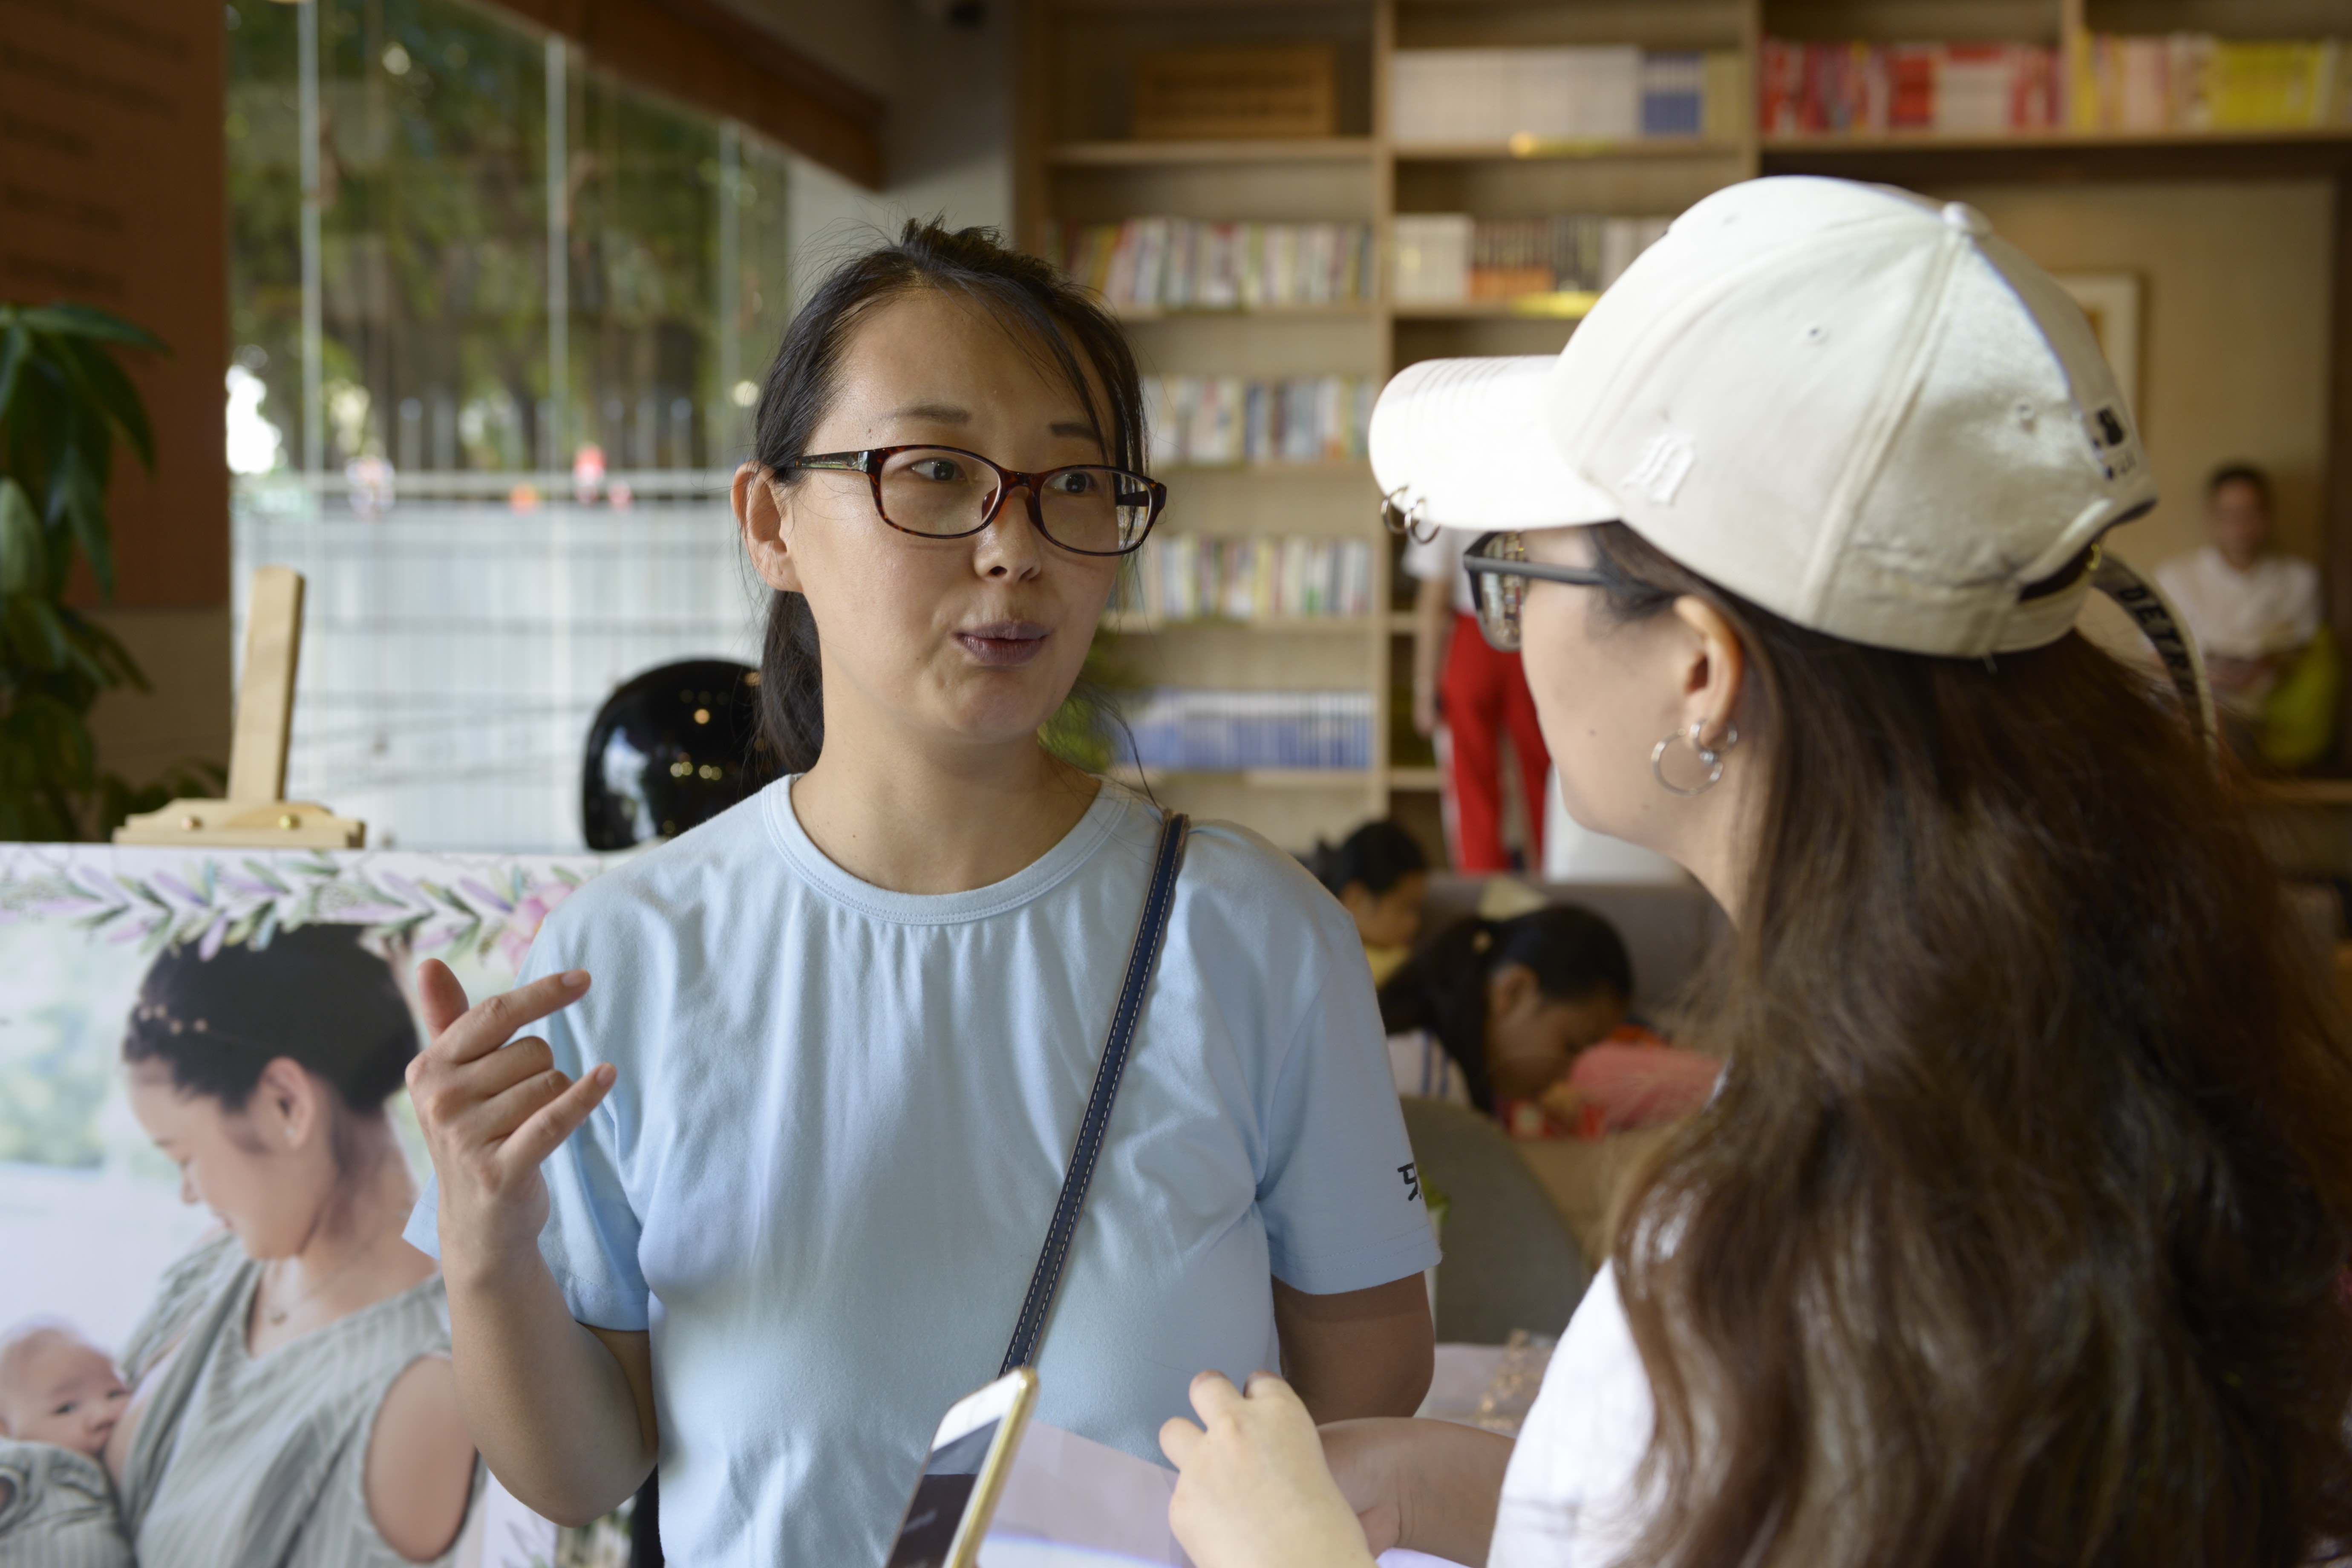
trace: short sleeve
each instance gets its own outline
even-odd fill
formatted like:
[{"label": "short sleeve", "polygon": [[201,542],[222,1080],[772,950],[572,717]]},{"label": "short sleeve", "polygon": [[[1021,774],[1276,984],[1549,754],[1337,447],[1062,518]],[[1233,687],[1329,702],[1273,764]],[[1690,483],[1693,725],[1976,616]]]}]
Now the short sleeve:
[{"label": "short sleeve", "polygon": [[1368,970],[1360,963],[1336,963],[1282,1057],[1267,1110],[1266,1164],[1257,1193],[1275,1277],[1301,1291],[1322,1296],[1368,1289],[1424,1271],[1438,1261]]},{"label": "short sleeve", "polygon": [[[541,1168],[550,1196],[550,1216],[540,1237],[540,1248],[575,1320],[593,1328],[643,1332],[649,1325],[648,1291],[637,1261],[641,1222],[625,1192],[618,1153],[614,1099],[611,1094],[547,1159]],[[606,1058],[595,1052],[583,1031],[592,1028],[597,994],[543,1020],[533,1031],[549,1044],[556,1068],[576,1080]],[[438,1259],[437,1180],[429,1180],[404,1233],[409,1243]],[[569,947],[556,931],[543,930],[516,983],[520,985],[570,965]],[[629,1086],[625,1076],[613,1096]]]}]

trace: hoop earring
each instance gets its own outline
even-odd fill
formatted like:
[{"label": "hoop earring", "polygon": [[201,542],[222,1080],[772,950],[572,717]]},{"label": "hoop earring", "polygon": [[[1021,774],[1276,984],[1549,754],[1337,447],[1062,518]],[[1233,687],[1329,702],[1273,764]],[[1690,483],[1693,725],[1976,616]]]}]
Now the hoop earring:
[{"label": "hoop earring", "polygon": [[[1703,721],[1694,721],[1687,730],[1670,732],[1656,743],[1651,756],[1654,774],[1661,787],[1673,795],[1686,798],[1701,795],[1722,780],[1726,770],[1722,753],[1736,746],[1739,739],[1736,725],[1727,726],[1718,747],[1709,747],[1702,742]],[[1678,741],[1687,742],[1701,763],[1710,771],[1703,782],[1694,787],[1678,786],[1666,778],[1662,762],[1672,745]]]}]

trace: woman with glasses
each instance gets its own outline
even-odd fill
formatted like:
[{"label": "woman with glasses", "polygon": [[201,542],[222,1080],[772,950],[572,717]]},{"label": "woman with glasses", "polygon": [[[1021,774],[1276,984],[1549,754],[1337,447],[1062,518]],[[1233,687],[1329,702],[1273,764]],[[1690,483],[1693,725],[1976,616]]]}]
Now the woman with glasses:
[{"label": "woman with glasses", "polygon": [[[733,505],[752,567],[772,591],[760,680],[764,735],[786,777],[740,805],[593,882],[549,921],[519,989],[473,1007],[437,966],[422,979],[434,1039],[413,1081],[437,1178],[409,1234],[444,1262],[459,1389],[488,1463],[521,1500],[559,1521],[602,1514],[658,1466],[663,1547],[683,1563],[878,1564],[940,1412],[996,1373],[1055,1208],[1134,940],[1161,823],[1152,804],[1051,756],[1036,735],[1069,694],[1118,574],[1160,515],[1166,490],[1146,474],[1137,369],[1112,320],[1045,263],[1001,249],[982,232],[917,226],[833,274],[794,320],[768,375]],[[1350,921],[1293,860],[1241,828],[1201,824],[1185,850],[1165,938],[1038,1359],[1041,1419],[1148,1457],[1197,1367],[1287,1366],[1318,1416],[1410,1414],[1427,1384],[1433,1350],[1422,1273],[1436,1258],[1388,1071],[1375,998]]]},{"label": "woman with glasses", "polygon": [[[1698,204],[1605,295],[1557,360],[1413,367],[1384,393],[1374,463],[1418,523],[1467,531],[1485,634],[1522,656],[1572,815],[1681,862],[1731,915],[1737,935],[1685,1022],[1690,1037],[1729,1058],[1719,1091],[1622,1194],[1613,1252],[1570,1323],[1517,1445],[1470,1428],[1407,1421],[1314,1426],[1277,1379],[1195,1385],[1204,1427],[1171,1423],[1177,1532],[1202,1568],[1358,1568],[1397,1542],[1469,1564],[1537,1565],[2293,1565],[2336,1556],[2351,1534],[2352,1062],[2315,952],[2248,829],[2232,777],[2217,769],[2210,698],[2167,610],[2102,543],[2156,500],[2147,457],[2082,312],[1973,208],[1838,181],[1789,178],[1738,184]],[[2118,600],[2156,644],[2170,682],[2119,660],[2074,628],[2095,586]]]}]

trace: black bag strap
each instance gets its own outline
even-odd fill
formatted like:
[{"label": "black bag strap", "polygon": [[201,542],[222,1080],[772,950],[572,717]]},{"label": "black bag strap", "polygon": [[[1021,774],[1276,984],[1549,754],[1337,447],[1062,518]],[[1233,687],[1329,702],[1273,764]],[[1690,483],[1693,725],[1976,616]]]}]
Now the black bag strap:
[{"label": "black bag strap", "polygon": [[1164,938],[1189,827],[1188,816],[1171,812],[1164,819],[1142,914],[1087,1106],[1046,1237],[998,1376],[1033,1365],[1075,1234],[1130,1050],[1146,989]]}]

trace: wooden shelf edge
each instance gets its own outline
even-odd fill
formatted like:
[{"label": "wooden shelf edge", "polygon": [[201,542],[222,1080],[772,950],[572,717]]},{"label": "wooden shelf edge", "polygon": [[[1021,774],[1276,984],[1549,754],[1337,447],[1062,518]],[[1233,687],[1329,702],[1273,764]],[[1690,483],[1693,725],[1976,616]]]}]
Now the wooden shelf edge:
[{"label": "wooden shelf edge", "polygon": [[1205,631],[1244,632],[1261,635],[1314,634],[1318,635],[1347,634],[1364,635],[1382,626],[1385,618],[1372,616],[1273,616],[1244,619],[1212,616],[1173,621],[1125,614],[1104,617],[1098,630],[1118,636],[1156,636],[1177,632]]},{"label": "wooden shelf edge", "polygon": [[2285,142],[2352,145],[2352,124],[2194,132],[2040,132],[1956,136],[1927,132],[1771,134],[1761,139],[1763,153],[2011,151],[2029,150],[2174,149],[2259,145]]},{"label": "wooden shelf edge", "polygon": [[1046,149],[1047,163],[1063,167],[1109,167],[1193,163],[1370,161],[1377,144],[1370,136],[1286,139],[1154,142],[1136,140],[1109,140],[1057,143]]},{"label": "wooden shelf edge", "polygon": [[1259,477],[1269,475],[1307,476],[1362,476],[1370,474],[1370,458],[1348,458],[1298,462],[1278,462],[1213,464],[1172,464],[1157,466],[1154,472],[1166,474],[1226,474]]},{"label": "wooden shelf edge", "polygon": [[1284,305],[1223,308],[1209,307],[1119,307],[1114,312],[1121,324],[1247,320],[1253,321],[1273,319],[1336,320],[1361,319],[1377,314],[1382,307],[1378,300],[1362,300],[1318,304]]},{"label": "wooden shelf edge", "polygon": [[1599,300],[1599,292],[1577,290],[1531,295],[1505,300],[1398,302],[1392,311],[1398,321],[1491,320],[1538,320],[1575,321],[1582,319]]},{"label": "wooden shelf edge", "polygon": [[1143,771],[1128,764],[1118,764],[1108,770],[1110,776],[1131,785],[1146,774],[1159,784],[1194,781],[1239,784],[1246,787],[1287,790],[1346,789],[1360,790],[1373,776],[1370,769],[1273,769],[1214,770],[1151,768]]},{"label": "wooden shelf edge", "polygon": [[1748,144],[1742,140],[1700,137],[1665,137],[1622,139],[1551,139],[1516,137],[1506,142],[1451,143],[1392,143],[1391,152],[1397,163],[1606,161],[1661,158],[1736,157],[1745,154]]}]

